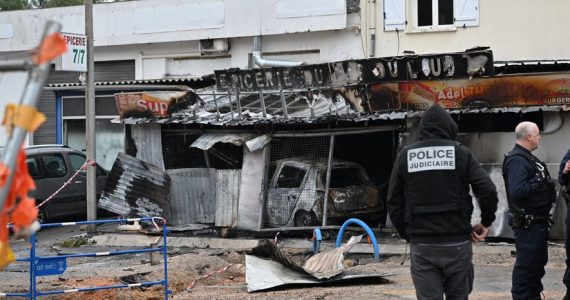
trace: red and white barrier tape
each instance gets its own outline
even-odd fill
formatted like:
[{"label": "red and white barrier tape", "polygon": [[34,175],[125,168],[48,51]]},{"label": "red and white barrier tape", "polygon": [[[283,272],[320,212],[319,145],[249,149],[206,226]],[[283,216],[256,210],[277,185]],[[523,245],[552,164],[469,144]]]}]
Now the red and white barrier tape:
[{"label": "red and white barrier tape", "polygon": [[152,223],[157,230],[158,231],[162,230],[161,229],[155,221],[155,219],[161,220],[164,223],[162,224],[166,224],[166,220],[164,218],[160,217],[152,217],[151,222],[152,220]]},{"label": "red and white barrier tape", "polygon": [[56,195],[68,185],[69,185],[74,178],[80,173],[78,172],[84,171],[86,170],[88,166],[92,166],[96,165],[96,161],[92,160],[87,160],[82,166],[81,168],[76,171],[74,175],[65,182],[62,186],[46,199],[38,205],[35,207],[38,208],[38,209],[53,198]]},{"label": "red and white barrier tape", "polygon": [[200,279],[204,279],[212,276],[215,274],[222,273],[227,270],[230,266],[227,266],[221,269],[210,273],[205,275],[203,275],[197,279],[193,280],[189,285],[187,289],[187,291],[190,291],[194,286],[196,282]]}]

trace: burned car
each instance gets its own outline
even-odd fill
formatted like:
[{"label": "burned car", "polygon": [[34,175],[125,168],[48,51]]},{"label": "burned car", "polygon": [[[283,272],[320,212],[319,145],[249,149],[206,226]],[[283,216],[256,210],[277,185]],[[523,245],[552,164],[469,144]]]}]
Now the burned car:
[{"label": "burned car", "polygon": [[[327,178],[327,159],[317,161],[300,158],[291,158],[276,161],[274,166],[275,170],[268,190],[265,212],[268,225],[289,227],[314,226],[322,224],[326,178]],[[328,204],[327,221],[331,224],[337,223],[351,217],[358,217],[369,222],[374,226],[379,220],[384,207],[379,188],[375,186],[362,166],[353,162],[333,159],[331,171],[329,192],[327,198]]]}]

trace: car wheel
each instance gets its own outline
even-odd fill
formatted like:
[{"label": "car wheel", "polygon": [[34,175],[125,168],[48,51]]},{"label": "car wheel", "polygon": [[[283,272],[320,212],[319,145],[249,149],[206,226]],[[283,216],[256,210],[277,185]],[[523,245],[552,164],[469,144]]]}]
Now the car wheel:
[{"label": "car wheel", "polygon": [[294,223],[295,227],[306,227],[315,226],[319,225],[317,217],[314,212],[302,211],[298,211],[295,216],[295,218]]}]

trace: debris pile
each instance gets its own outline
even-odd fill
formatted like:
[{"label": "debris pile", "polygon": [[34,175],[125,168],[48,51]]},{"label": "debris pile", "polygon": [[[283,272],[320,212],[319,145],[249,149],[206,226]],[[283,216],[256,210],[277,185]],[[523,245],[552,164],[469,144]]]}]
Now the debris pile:
[{"label": "debris pile", "polygon": [[321,284],[349,280],[357,278],[378,279],[383,281],[382,274],[343,274],[345,269],[344,260],[345,254],[356,244],[362,239],[362,235],[351,237],[349,241],[344,245],[338,248],[316,254],[305,261],[300,265],[293,261],[291,257],[280,249],[276,244],[268,240],[260,241],[258,245],[245,257],[246,265],[246,282],[248,292],[265,290],[285,285],[294,285]]}]

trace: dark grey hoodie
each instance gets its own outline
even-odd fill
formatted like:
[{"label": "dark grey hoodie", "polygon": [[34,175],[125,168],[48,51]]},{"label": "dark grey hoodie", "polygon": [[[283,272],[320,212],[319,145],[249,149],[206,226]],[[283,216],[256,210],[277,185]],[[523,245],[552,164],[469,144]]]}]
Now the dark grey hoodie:
[{"label": "dark grey hoodie", "polygon": [[414,243],[433,243],[469,240],[471,231],[472,198],[469,193],[470,185],[481,206],[481,224],[488,227],[494,221],[498,200],[495,185],[468,148],[455,141],[458,129],[456,124],[444,108],[435,104],[424,113],[420,122],[419,141],[406,147],[398,154],[391,175],[387,205],[392,223],[403,238]]}]

